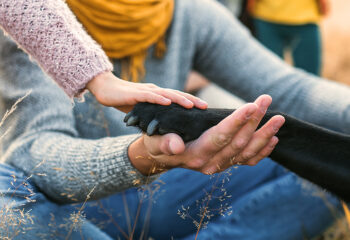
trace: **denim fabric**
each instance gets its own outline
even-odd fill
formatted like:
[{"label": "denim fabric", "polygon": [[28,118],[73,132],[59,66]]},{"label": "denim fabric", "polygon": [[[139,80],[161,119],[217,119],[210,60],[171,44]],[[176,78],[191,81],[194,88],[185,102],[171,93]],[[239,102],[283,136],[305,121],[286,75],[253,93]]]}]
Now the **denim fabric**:
[{"label": "denim fabric", "polygon": [[[1,140],[1,160],[15,166],[29,176],[34,168],[47,176],[33,175],[32,180],[46,194],[57,201],[69,202],[70,198],[60,195],[66,192],[65,188],[71,188],[70,192],[82,200],[95,185],[99,186],[92,197],[98,199],[133,186],[133,180],[140,179],[128,172],[137,172],[130,163],[127,154],[127,147],[136,138],[120,137],[131,132],[122,121],[123,116],[112,108],[100,107],[95,101],[93,105],[86,103],[77,104],[73,109],[71,103],[47,75],[26,56],[15,44],[4,37],[0,37],[0,115],[4,115],[18,99],[31,91],[30,95],[22,101],[17,110],[9,118],[0,130],[7,135]],[[193,68],[230,92],[247,101],[252,101],[261,94],[269,94],[274,99],[270,109],[286,113],[303,120],[337,131],[350,133],[350,88],[294,69],[266,50],[250,36],[225,8],[216,2],[208,0],[177,0],[172,24],[167,36],[167,52],[162,60],[153,57],[151,48],[145,63],[147,71],[144,81],[168,88],[183,89],[189,71]],[[120,65],[116,63],[114,68],[118,71]],[[60,172],[56,171],[57,167],[65,170]],[[46,163],[40,165],[44,158]],[[67,181],[74,178],[77,181]]]},{"label": "denim fabric", "polygon": [[59,205],[51,201],[42,193],[34,185],[30,180],[30,177],[26,176],[20,171],[6,164],[0,164],[0,239],[24,239],[28,240],[39,239],[95,239],[106,240],[111,239],[109,236],[88,221],[82,218],[74,217],[80,210],[75,206],[67,206]]},{"label": "denim fabric", "polygon": [[[151,236],[157,239],[185,238],[194,239],[196,228],[193,221],[198,222],[202,201],[211,190],[216,181],[220,185],[224,179],[217,180],[201,174],[181,169],[170,171],[162,175],[159,181],[148,187],[159,189],[142,201],[135,230],[133,228],[142,196],[142,190],[132,189],[83,206],[58,205],[48,198],[64,201],[72,198],[61,196],[69,189],[81,199],[97,184],[94,198],[105,196],[133,184],[119,167],[131,165],[127,158],[126,150],[131,140],[123,144],[118,143],[120,136],[130,132],[121,121],[122,115],[111,108],[103,107],[88,102],[77,104],[73,109],[70,102],[51,80],[20,51],[6,40],[0,46],[0,93],[2,114],[31,89],[33,93],[23,101],[0,130],[8,131],[2,141],[3,160],[28,173],[41,173],[46,175],[35,174],[31,179],[40,190],[29,180],[26,187],[16,189],[11,185],[12,175],[16,176],[15,186],[25,180],[25,175],[9,166],[1,166],[0,188],[2,195],[1,209],[6,210],[13,199],[15,204],[10,210],[22,209],[32,215],[34,224],[28,223],[29,228],[18,239],[40,239],[39,233],[45,234],[40,238],[47,239],[53,231],[53,239],[65,238],[73,228],[71,239],[108,239],[107,234],[113,238],[134,232],[136,236]],[[348,87],[307,74],[303,71],[293,69],[261,46],[248,33],[221,5],[209,0],[177,0],[173,23],[167,35],[167,53],[161,61],[149,54],[145,63],[147,72],[144,80],[167,88],[182,89],[189,71],[193,68],[229,91],[249,101],[264,93],[270,94],[274,99],[271,108],[337,131],[350,133],[350,92]],[[232,170],[232,175],[226,179],[223,188],[215,188],[209,204],[212,214],[207,229],[200,232],[200,239],[300,239],[301,235],[313,236],[335,220],[322,200],[312,196],[302,187],[300,179],[269,160],[265,160],[256,167],[241,167]],[[88,221],[78,221],[82,226],[69,219],[82,206]],[[233,214],[221,216],[220,209],[230,208]],[[113,164],[121,153],[125,164]],[[184,220],[177,213],[183,214],[184,209],[189,211]],[[328,201],[339,206],[334,198],[329,197]],[[36,193],[28,198],[33,202],[24,198],[31,194],[30,189]],[[225,192],[220,190],[224,188],[229,196],[223,199]],[[102,227],[103,231],[99,231],[96,226]],[[117,141],[112,146],[109,141]],[[125,150],[119,151],[122,144]],[[65,171],[56,171],[60,167]],[[16,216],[22,215],[17,211]]]},{"label": "denim fabric", "polygon": [[[7,165],[0,165],[0,173],[1,209],[10,205],[13,209],[19,209],[30,215],[33,220],[33,225],[27,218],[27,224],[23,225],[25,234],[20,234],[17,239],[37,239],[39,235],[44,238],[65,239],[69,233],[72,239],[122,239],[133,234],[134,240],[144,236],[159,239],[194,239],[197,230],[195,222],[199,223],[201,218],[201,211],[206,205],[208,210],[203,222],[204,228],[199,231],[198,239],[263,239],[276,240],[300,239],[313,237],[319,234],[335,220],[335,216],[339,213],[339,202],[334,198],[302,180],[269,159],[264,159],[257,167],[240,166],[220,175],[209,176],[183,169],[175,169],[164,174],[156,181],[151,184],[140,189],[134,188],[101,200],[89,202],[85,205],[58,205],[48,199],[19,171]],[[72,213],[77,213],[82,208],[83,217],[76,224],[72,218]],[[20,212],[14,212],[19,216]],[[179,216],[185,216],[185,220]]]}]

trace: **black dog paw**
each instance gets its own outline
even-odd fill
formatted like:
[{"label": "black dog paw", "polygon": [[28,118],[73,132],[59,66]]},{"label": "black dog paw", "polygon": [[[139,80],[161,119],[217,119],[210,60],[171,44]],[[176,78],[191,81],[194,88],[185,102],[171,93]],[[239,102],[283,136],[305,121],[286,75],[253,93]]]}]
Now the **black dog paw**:
[{"label": "black dog paw", "polygon": [[124,120],[127,126],[134,126],[138,127],[149,135],[163,135],[169,133],[175,133],[182,137],[185,142],[193,140],[199,137],[204,131],[220,122],[224,118],[232,112],[232,110],[228,111],[215,109],[209,109],[203,110],[195,108],[190,109],[186,109],[176,104],[165,106],[147,103],[138,103],[131,112],[130,112],[125,116]]}]

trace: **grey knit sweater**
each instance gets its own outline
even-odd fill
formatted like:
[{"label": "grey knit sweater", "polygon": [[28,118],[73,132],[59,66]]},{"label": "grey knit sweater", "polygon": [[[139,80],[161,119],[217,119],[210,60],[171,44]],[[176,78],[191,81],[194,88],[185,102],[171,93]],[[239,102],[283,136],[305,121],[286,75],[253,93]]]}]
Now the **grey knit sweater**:
[{"label": "grey knit sweater", "polygon": [[[134,129],[126,128],[122,122],[123,114],[114,109],[101,106],[88,94],[84,103],[78,103],[73,107],[70,101],[60,89],[13,43],[5,37],[0,36],[0,85],[1,113],[10,108],[13,103],[32,89],[32,93],[20,103],[18,108],[1,130],[4,131],[12,127],[2,141],[2,160],[13,165],[28,174],[33,174],[32,179],[39,188],[53,199],[62,202],[69,202],[73,199],[84,200],[89,191],[95,187],[92,198],[100,198],[132,186],[136,180],[146,181],[144,177],[131,165],[127,155],[127,148],[137,135],[125,135],[135,133]],[[177,0],[173,22],[167,34],[167,53],[163,59],[153,58],[151,48],[146,63],[147,74],[144,80],[161,86],[182,90],[189,71],[195,69],[219,85],[248,101],[253,101],[259,94],[268,93],[273,97],[272,108],[285,112],[305,120],[342,132],[350,133],[350,88],[312,76],[302,71],[291,68],[266,50],[250,36],[246,30],[219,4],[210,0]],[[115,67],[118,75],[119,64],[115,61]]]}]

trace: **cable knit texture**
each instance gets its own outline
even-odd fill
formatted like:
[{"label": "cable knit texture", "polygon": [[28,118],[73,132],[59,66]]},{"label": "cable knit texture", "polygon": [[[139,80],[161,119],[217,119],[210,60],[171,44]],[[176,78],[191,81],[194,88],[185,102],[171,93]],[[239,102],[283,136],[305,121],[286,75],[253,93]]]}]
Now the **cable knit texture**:
[{"label": "cable knit texture", "polygon": [[[88,107],[92,110],[84,116],[83,120],[92,124],[89,129],[84,132],[80,132],[76,125],[81,116],[81,112],[73,112],[80,107],[73,108],[71,102],[52,80],[19,49],[13,41],[0,34],[0,74],[1,116],[8,109],[22,96],[31,91],[31,94],[20,103],[17,110],[10,116],[0,130],[1,137],[5,131],[9,130],[2,140],[2,161],[10,163],[25,172],[40,189],[53,199],[60,202],[84,201],[92,189],[91,199],[101,198],[125,189],[143,184],[154,179],[144,176],[133,167],[128,157],[128,147],[140,134],[115,137],[119,134],[113,133],[114,137],[110,137],[106,134],[107,128],[103,124],[104,118],[101,112],[102,106],[89,94],[90,98],[95,100],[93,103],[75,103]],[[87,133],[93,133],[95,129],[101,136],[95,135],[92,139],[83,135]],[[121,121],[117,117],[114,121]]]},{"label": "cable knit texture", "polygon": [[[10,130],[2,140],[2,160],[20,169],[28,175],[33,174],[32,180],[45,193],[53,199],[63,202],[71,201],[70,196],[79,200],[84,200],[91,189],[95,187],[93,198],[103,197],[132,186],[134,181],[146,179],[132,167],[127,156],[127,148],[135,138],[135,129],[126,127],[122,121],[124,114],[112,108],[102,106],[88,93],[84,103],[77,103],[73,109],[70,101],[40,69],[12,42],[0,34],[0,116],[12,106],[16,100],[23,96],[32,88],[32,93],[19,104],[18,108],[0,131]],[[303,71],[292,68],[264,48],[219,4],[209,0],[177,0],[173,22],[167,36],[167,53],[161,61],[149,54],[145,62],[147,70],[144,80],[161,86],[182,90],[188,75],[192,67],[216,83],[247,101],[253,101],[259,94],[268,93],[273,97],[272,108],[295,116],[301,119],[341,132],[350,133],[350,89],[343,85],[313,76]],[[115,69],[119,70],[120,62],[115,62]]]},{"label": "cable knit texture", "polygon": [[87,82],[100,73],[107,71],[112,70],[112,66],[107,57],[101,48],[83,29],[64,1],[60,0],[18,0],[12,1],[4,0],[0,0],[0,25],[19,45],[24,50],[34,59],[35,59],[45,72],[49,74],[63,89],[70,97],[77,96],[84,89]]}]

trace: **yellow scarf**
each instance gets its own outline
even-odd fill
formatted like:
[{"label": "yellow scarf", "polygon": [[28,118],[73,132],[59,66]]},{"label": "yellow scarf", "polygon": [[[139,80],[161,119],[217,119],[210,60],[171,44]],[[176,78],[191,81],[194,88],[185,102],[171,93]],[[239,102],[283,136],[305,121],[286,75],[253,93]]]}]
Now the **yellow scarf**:
[{"label": "yellow scarf", "polygon": [[162,57],[166,49],[165,40],[164,36],[172,20],[174,8],[174,0],[66,0],[68,5],[92,37],[99,43],[110,58],[117,58],[119,59],[128,57],[128,62],[123,64],[122,77],[137,82],[145,75],[144,62],[147,54],[147,50],[151,45],[156,44],[155,55],[158,57]]}]

